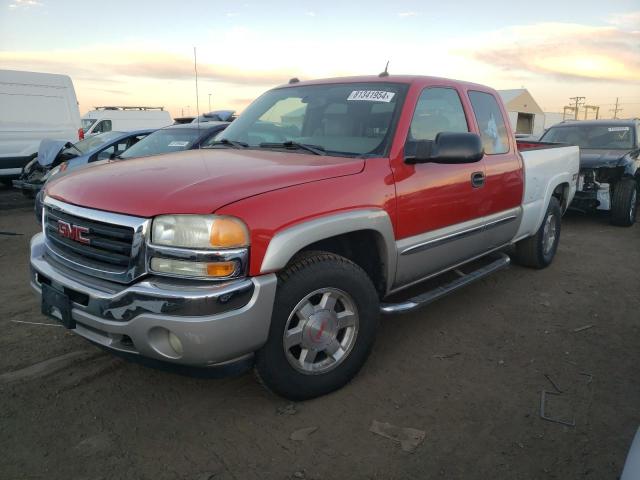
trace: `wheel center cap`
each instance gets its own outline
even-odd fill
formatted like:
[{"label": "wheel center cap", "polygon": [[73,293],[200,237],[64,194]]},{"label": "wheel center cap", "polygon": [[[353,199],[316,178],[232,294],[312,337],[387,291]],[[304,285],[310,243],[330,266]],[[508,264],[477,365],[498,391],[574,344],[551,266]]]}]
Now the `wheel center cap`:
[{"label": "wheel center cap", "polygon": [[310,316],[305,326],[304,337],[304,342],[308,348],[316,350],[322,350],[328,346],[336,337],[337,333],[337,319],[335,315],[326,310],[321,310]]}]

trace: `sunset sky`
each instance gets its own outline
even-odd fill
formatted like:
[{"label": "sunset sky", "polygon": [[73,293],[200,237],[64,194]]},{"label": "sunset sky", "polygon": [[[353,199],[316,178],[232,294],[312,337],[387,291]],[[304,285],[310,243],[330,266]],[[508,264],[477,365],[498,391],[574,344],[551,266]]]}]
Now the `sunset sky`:
[{"label": "sunset sky", "polygon": [[164,105],[175,116],[195,112],[196,106],[192,48],[197,46],[201,112],[207,111],[210,92],[213,109],[242,109],[260,93],[295,76],[303,79],[360,74],[378,74],[390,59],[390,73],[420,74],[442,76],[488,84],[496,89],[527,88],[545,111],[561,111],[572,96],[586,96],[586,104],[599,105],[605,117],[619,96],[624,116],[640,116],[640,1],[541,0],[522,7],[523,3],[490,0],[429,3],[422,1],[314,2],[292,1],[249,2],[188,1],[131,1],[85,2],[42,0],[0,0],[0,68],[69,74],[73,78],[82,114],[95,105]]}]

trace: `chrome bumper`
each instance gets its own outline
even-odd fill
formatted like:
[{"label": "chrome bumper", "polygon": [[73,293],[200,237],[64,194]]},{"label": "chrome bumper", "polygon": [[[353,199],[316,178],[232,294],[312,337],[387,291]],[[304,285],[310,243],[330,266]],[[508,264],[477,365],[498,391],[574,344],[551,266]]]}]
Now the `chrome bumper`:
[{"label": "chrome bumper", "polygon": [[[267,340],[277,281],[275,274],[271,274],[220,283],[213,283],[154,277],[126,286],[86,276],[68,269],[45,255],[44,235],[40,233],[31,239],[31,286],[40,297],[43,282],[67,295],[71,301],[71,314],[76,323],[73,332],[107,348],[164,361],[193,366],[211,366],[223,364],[245,357],[261,347]],[[169,333],[176,335],[182,346],[182,352],[176,351],[168,340]]]}]

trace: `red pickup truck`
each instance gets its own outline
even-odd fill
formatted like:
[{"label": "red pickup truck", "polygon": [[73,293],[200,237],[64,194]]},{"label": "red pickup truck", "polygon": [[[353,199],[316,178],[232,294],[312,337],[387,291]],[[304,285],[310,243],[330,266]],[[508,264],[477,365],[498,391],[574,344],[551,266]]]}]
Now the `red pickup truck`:
[{"label": "red pickup truck", "polygon": [[[343,386],[360,370],[373,345],[380,314],[413,310],[510,264],[502,249],[515,244],[515,257],[520,263],[541,269],[552,262],[560,236],[561,217],[575,193],[579,161],[579,148],[533,143],[519,151],[499,95],[486,86],[437,78],[412,76],[374,76],[289,83],[261,95],[209,148],[98,166],[72,173],[46,186],[41,232],[31,242],[32,286],[41,298],[42,311],[90,341],[122,354],[190,366],[230,368],[254,363],[259,377],[272,390],[291,399],[313,398]],[[401,298],[403,291],[418,284],[425,285],[417,296]]]}]

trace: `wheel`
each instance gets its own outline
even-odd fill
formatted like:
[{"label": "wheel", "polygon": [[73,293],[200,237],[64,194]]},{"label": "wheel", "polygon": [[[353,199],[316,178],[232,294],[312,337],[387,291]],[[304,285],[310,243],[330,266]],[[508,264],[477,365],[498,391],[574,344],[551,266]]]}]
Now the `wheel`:
[{"label": "wheel", "polygon": [[338,389],[350,381],[360,369],[366,360],[373,345],[378,325],[379,307],[378,295],[369,277],[360,267],[344,257],[324,252],[310,252],[297,258],[280,274],[268,340],[264,346],[256,355],[256,373],[265,386],[280,395],[292,400],[302,400],[317,397]]},{"label": "wheel", "polygon": [[638,185],[636,180],[632,178],[622,178],[614,187],[611,202],[611,215],[610,220],[613,225],[622,226],[630,226],[635,223],[637,214],[637,202],[638,198],[637,193],[638,189]]},{"label": "wheel", "polygon": [[544,268],[551,264],[557,250],[560,237],[562,215],[559,201],[552,196],[542,223],[536,234],[528,238],[522,240],[516,244],[516,253],[515,258],[516,262],[524,266],[540,269]]}]

